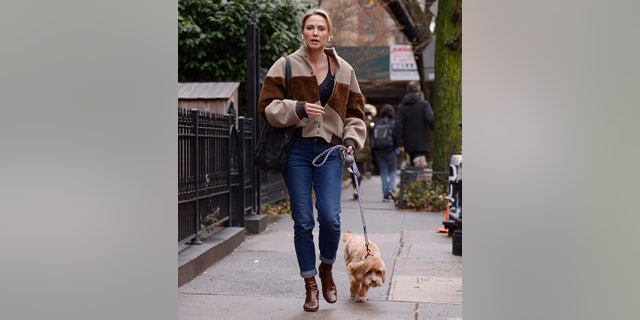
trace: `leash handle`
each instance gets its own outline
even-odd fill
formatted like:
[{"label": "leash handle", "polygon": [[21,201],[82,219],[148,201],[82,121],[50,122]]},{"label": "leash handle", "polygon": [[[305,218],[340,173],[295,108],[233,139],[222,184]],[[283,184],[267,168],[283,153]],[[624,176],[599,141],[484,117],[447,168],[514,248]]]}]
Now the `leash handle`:
[{"label": "leash handle", "polygon": [[[348,148],[342,145],[336,145],[325,150],[319,154],[313,159],[312,163],[315,167],[319,167],[323,165],[324,165],[331,153],[332,152],[337,149],[341,151],[343,151],[347,150]],[[343,152],[342,157],[343,161],[343,165],[345,163],[345,159],[346,157]],[[324,157],[324,158],[321,163],[317,163],[320,158],[321,158]],[[351,158],[353,158],[352,154],[351,156],[350,154]]]}]

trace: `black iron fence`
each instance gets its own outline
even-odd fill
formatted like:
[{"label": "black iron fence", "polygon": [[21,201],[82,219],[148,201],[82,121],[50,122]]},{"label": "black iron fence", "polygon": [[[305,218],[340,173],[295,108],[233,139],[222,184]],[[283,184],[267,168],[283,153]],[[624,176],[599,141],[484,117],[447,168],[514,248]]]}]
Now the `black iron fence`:
[{"label": "black iron fence", "polygon": [[237,117],[232,104],[228,114],[215,114],[192,110],[179,109],[178,116],[178,155],[178,204],[179,226],[178,238],[179,246],[200,242],[200,237],[212,231],[215,227],[236,226],[244,227],[244,215],[260,213],[260,206],[286,198],[286,188],[281,174],[269,174],[256,170],[253,161],[254,140],[264,122],[257,114],[257,99],[266,71],[259,67],[259,34],[254,14],[251,19],[247,27],[247,117]]},{"label": "black iron fence", "polygon": [[253,118],[237,117],[232,105],[228,114],[217,114],[194,110],[178,109],[178,241],[180,245],[196,243],[200,243],[200,237],[211,233],[215,227],[244,227],[244,216],[259,213],[260,206],[286,198],[286,189],[281,175],[258,173],[253,163]]},{"label": "black iron fence", "polygon": [[260,189],[260,194],[259,201],[260,205],[268,204],[280,200],[285,199],[287,195],[286,186],[283,179],[281,174],[268,174],[260,171],[259,181]]}]

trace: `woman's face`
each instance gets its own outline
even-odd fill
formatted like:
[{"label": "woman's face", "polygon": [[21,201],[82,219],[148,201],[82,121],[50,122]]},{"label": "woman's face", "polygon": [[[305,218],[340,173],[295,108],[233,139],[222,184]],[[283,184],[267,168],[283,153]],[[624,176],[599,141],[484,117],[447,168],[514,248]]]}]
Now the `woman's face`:
[{"label": "woman's face", "polygon": [[305,23],[302,33],[306,46],[310,49],[314,50],[323,49],[328,41],[329,35],[329,31],[326,20],[321,16],[316,14],[308,17]]}]

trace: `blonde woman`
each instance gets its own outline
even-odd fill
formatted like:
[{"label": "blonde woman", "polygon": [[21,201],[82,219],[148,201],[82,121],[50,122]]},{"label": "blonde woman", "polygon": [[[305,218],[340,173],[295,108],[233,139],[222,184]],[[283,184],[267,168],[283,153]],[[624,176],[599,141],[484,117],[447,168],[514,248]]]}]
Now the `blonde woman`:
[{"label": "blonde woman", "polygon": [[[292,218],[294,222],[294,243],[300,274],[305,283],[306,297],[303,307],[304,311],[317,311],[319,307],[319,293],[315,275],[320,277],[323,297],[329,304],[337,301],[337,291],[332,275],[332,267],[335,261],[341,234],[340,212],[343,169],[340,150],[334,149],[323,166],[316,167],[311,163],[315,157],[335,145],[344,145],[351,154],[364,146],[367,130],[364,120],[364,99],[359,87],[353,68],[336,53],[335,49],[326,47],[333,33],[330,17],[323,9],[313,9],[303,16],[300,27],[301,47],[290,55],[291,77],[289,92],[290,99],[284,99],[285,77],[285,57],[276,61],[268,71],[260,95],[258,109],[261,116],[273,127],[296,126],[296,135],[289,154],[287,167],[283,173],[291,203]],[[315,192],[315,205],[319,227],[318,247],[320,252],[317,258],[313,233],[315,225],[312,192]],[[317,259],[321,262],[316,269]]]}]

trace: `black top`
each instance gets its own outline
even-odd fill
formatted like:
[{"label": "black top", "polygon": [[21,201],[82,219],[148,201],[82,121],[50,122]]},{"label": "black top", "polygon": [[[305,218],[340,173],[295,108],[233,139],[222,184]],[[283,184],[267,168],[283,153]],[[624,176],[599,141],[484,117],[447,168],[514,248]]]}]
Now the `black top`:
[{"label": "black top", "polygon": [[331,97],[334,86],[334,75],[332,75],[330,67],[330,63],[329,56],[327,56],[328,62],[328,71],[327,75],[321,84],[319,84],[319,88],[320,100],[322,106],[324,107],[329,99]]}]

